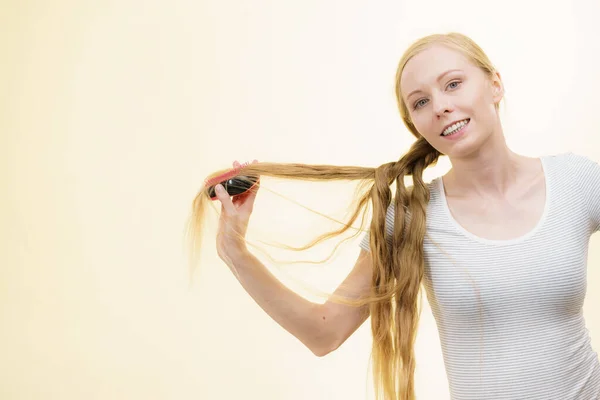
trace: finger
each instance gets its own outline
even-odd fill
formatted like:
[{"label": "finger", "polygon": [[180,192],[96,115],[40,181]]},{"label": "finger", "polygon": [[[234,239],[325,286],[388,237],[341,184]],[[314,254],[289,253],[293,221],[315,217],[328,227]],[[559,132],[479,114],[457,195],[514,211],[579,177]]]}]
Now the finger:
[{"label": "finger", "polygon": [[257,191],[260,184],[260,177],[257,178],[257,179],[251,187],[245,192],[240,195],[241,197],[242,195],[244,199],[245,198],[252,194],[256,194]]},{"label": "finger", "polygon": [[253,185],[253,187],[241,195],[239,196],[241,197],[239,201],[240,209],[243,209],[247,211],[252,211],[255,199],[258,191],[260,179]]},{"label": "finger", "polygon": [[249,193],[247,192],[240,194],[233,197],[232,199],[232,203],[237,207],[244,204]]},{"label": "finger", "polygon": [[259,176],[256,181],[254,185],[251,187],[250,191],[256,193],[258,190],[260,186],[260,176]]},{"label": "finger", "polygon": [[260,177],[259,177],[256,182],[251,188],[248,192],[249,192],[249,200],[254,201],[254,199],[256,196],[260,186]]},{"label": "finger", "polygon": [[235,214],[235,208],[229,195],[225,190],[221,184],[217,184],[215,188],[215,192],[218,199],[221,203],[224,210],[226,214],[231,215]]},{"label": "finger", "polygon": [[233,204],[237,206],[243,205],[251,194],[252,189],[250,189],[240,194],[233,197],[232,200]]}]

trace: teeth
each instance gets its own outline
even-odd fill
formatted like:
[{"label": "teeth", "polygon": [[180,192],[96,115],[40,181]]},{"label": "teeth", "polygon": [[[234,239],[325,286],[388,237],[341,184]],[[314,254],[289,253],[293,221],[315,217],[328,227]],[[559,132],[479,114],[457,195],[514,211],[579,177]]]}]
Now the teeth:
[{"label": "teeth", "polygon": [[446,136],[450,134],[459,129],[468,123],[468,119],[461,121],[454,124],[443,131],[442,136]]}]

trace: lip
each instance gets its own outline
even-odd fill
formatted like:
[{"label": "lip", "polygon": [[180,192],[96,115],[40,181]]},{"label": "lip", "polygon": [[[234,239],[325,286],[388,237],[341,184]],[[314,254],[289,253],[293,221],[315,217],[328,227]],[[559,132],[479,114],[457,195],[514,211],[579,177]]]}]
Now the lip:
[{"label": "lip", "polygon": [[450,123],[443,128],[440,134],[441,137],[442,135],[442,133],[449,127],[459,122],[466,120],[470,121],[470,118],[462,118],[464,119],[457,120],[453,122]]},{"label": "lip", "polygon": [[449,136],[439,136],[446,140],[453,141],[455,141],[459,140],[466,134],[470,127],[470,121],[466,124],[456,131],[456,132]]}]

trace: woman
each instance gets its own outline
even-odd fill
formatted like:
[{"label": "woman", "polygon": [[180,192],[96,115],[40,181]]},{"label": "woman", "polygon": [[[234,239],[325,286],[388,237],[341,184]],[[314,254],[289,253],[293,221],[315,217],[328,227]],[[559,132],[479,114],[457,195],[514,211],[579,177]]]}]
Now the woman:
[{"label": "woman", "polygon": [[[402,159],[373,168],[257,163],[244,167],[244,173],[300,179],[352,179],[370,183],[369,191],[359,197],[358,209],[344,228],[319,239],[345,232],[369,202],[374,206],[370,230],[360,243],[362,250],[351,273],[326,304],[312,304],[285,287],[248,251],[244,239],[257,188],[233,200],[221,190],[216,193],[222,207],[217,243],[218,255],[230,266],[247,292],[276,321],[320,357],[336,349],[370,316],[373,336],[373,361],[376,393],[386,399],[414,399],[414,345],[419,311],[417,303],[420,286],[423,282],[439,330],[452,399],[538,399],[585,400],[600,399],[600,363],[591,346],[582,311],[586,287],[587,246],[591,234],[600,230],[600,166],[586,157],[570,153],[534,158],[518,155],[507,147],[498,112],[503,93],[502,79],[480,47],[463,34],[430,35],[415,42],[402,57],[396,74],[396,92],[401,118],[417,140]],[[448,156],[453,168],[445,175],[425,184],[421,174],[442,155]],[[204,189],[195,200],[192,223],[192,242],[197,250],[201,217],[207,197]],[[415,184],[408,188],[402,183],[408,174]],[[390,185],[396,183],[396,196],[392,199]]]}]

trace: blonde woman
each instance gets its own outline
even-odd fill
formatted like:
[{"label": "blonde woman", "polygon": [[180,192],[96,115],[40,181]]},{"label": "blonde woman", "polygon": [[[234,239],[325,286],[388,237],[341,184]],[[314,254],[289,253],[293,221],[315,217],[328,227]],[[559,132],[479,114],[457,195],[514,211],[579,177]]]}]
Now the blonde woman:
[{"label": "blonde woman", "polygon": [[[417,300],[422,283],[438,325],[452,400],[587,400],[600,399],[600,365],[597,353],[593,352],[582,311],[586,290],[586,266],[589,237],[600,230],[600,165],[584,156],[568,153],[533,158],[519,155],[507,147],[498,111],[504,92],[501,76],[478,45],[461,33],[425,36],[409,47],[399,62],[396,79],[396,92],[401,118],[417,140],[402,158],[375,168],[269,163],[254,163],[242,169],[246,175],[318,180],[355,180],[366,183],[368,190],[357,198],[358,207],[346,226],[319,239],[344,233],[369,204],[374,208],[370,228],[360,244],[361,251],[353,271],[325,304],[311,303],[283,286],[248,249],[244,238],[258,187],[232,199],[221,190],[216,195],[222,206],[217,241],[218,254],[235,273],[244,289],[272,318],[320,357],[336,350],[370,315],[373,338],[373,368],[377,398],[414,400],[414,344],[419,314]],[[190,233],[194,254],[198,249],[202,215],[209,198],[204,187],[194,202]],[[421,174],[442,155],[449,157],[452,167],[448,173],[425,184]],[[405,187],[404,176],[412,176],[413,186]],[[390,186],[396,184],[396,195],[392,197]]]}]

